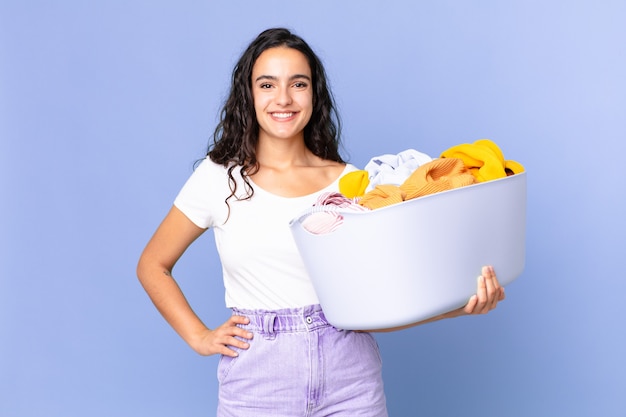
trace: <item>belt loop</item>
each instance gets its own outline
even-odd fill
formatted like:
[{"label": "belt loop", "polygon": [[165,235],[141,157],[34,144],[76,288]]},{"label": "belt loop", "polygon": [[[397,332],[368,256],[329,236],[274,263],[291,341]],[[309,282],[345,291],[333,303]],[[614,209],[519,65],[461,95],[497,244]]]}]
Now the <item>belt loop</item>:
[{"label": "belt loop", "polygon": [[275,324],[277,316],[275,313],[271,313],[263,315],[263,329],[264,337],[269,340],[273,340],[276,336],[275,331]]}]

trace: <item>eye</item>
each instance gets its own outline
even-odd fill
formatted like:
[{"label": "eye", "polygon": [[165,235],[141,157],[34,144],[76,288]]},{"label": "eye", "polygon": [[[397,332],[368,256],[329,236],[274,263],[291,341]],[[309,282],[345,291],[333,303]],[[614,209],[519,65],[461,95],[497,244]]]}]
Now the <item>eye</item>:
[{"label": "eye", "polygon": [[308,84],[306,82],[302,81],[297,81],[299,82],[294,83],[294,87],[297,88],[304,88],[308,87]]},{"label": "eye", "polygon": [[268,89],[272,87],[272,85],[268,83],[263,83],[259,85],[259,88],[264,89]]}]

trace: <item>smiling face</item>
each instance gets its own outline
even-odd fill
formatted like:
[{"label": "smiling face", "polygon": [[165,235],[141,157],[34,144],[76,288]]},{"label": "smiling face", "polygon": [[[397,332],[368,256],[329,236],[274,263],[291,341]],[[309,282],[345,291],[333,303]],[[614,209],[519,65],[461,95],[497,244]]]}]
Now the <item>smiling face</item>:
[{"label": "smiling face", "polygon": [[299,51],[285,47],[278,47],[265,50],[257,59],[252,70],[252,91],[256,115],[259,126],[259,141],[270,139],[303,139],[303,130],[311,118],[313,93],[311,71],[306,57]]}]

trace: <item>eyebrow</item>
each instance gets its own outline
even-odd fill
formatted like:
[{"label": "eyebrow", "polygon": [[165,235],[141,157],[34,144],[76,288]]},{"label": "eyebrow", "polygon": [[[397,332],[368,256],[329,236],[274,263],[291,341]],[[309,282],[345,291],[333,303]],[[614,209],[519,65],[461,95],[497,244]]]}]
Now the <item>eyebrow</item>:
[{"label": "eyebrow", "polygon": [[[292,81],[298,79],[305,79],[309,81],[311,81],[311,77],[307,75],[301,74],[296,74],[289,77],[289,81]],[[255,79],[255,83],[261,80],[268,80],[277,81],[278,77],[270,75],[261,75]]]}]

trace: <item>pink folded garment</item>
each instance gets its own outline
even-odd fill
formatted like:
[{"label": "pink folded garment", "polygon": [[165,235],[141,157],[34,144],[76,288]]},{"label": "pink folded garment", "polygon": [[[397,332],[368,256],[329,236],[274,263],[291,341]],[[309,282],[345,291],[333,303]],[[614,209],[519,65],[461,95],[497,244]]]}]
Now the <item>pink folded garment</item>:
[{"label": "pink folded garment", "polygon": [[325,210],[324,207],[333,206],[339,208],[356,211],[369,211],[369,209],[360,205],[353,200],[346,197],[340,193],[334,192],[328,192],[320,195],[314,206],[319,211],[314,211],[305,218],[302,222],[302,226],[311,233],[316,234],[322,234],[329,233],[337,229],[343,222],[343,216],[339,213],[332,210]]}]

